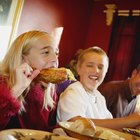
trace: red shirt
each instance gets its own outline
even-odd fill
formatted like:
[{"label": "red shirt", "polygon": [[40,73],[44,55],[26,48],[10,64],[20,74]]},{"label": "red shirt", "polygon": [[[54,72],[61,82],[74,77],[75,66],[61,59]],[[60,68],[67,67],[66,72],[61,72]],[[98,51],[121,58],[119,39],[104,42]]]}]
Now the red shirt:
[{"label": "red shirt", "polygon": [[[26,111],[23,111],[20,115],[19,112],[21,106],[18,100],[13,97],[10,89],[9,89],[6,81],[7,79],[3,77],[0,77],[0,130],[8,128],[24,128],[41,130],[52,131],[52,129],[56,127],[56,107],[58,100],[57,94],[55,92],[53,96],[54,101],[56,104],[53,110],[47,109],[49,110],[43,109],[42,109],[44,97],[44,90],[39,83],[35,83],[31,88],[29,92],[25,98],[25,104],[24,104]],[[17,127],[16,125],[17,123]]]}]

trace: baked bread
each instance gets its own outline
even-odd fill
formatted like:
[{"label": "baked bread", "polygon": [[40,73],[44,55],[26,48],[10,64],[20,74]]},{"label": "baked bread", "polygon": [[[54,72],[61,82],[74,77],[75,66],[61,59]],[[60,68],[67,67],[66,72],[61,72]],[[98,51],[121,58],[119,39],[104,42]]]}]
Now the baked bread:
[{"label": "baked bread", "polygon": [[99,136],[99,138],[110,140],[125,140],[125,138],[123,138],[113,133],[113,132],[109,130],[106,130],[102,131],[102,132]]},{"label": "baked bread", "polygon": [[86,135],[90,136],[94,136],[96,131],[96,129],[95,125],[90,119],[84,118],[79,118],[79,119],[72,123],[71,127],[70,125],[70,130],[80,133]]},{"label": "baked bread", "polygon": [[53,83],[57,84],[55,83],[60,83],[66,80],[76,81],[74,80],[76,80],[73,74],[69,69],[63,67],[61,68],[53,68],[45,69],[41,70],[40,74],[37,76],[37,79],[42,81],[46,83]]},{"label": "baked bread", "polygon": [[105,130],[100,129],[102,130],[100,130],[96,129],[96,127],[94,123],[90,119],[84,118],[79,118],[79,119],[72,123],[69,129],[78,133],[80,133],[88,136],[95,137],[100,139],[113,140],[125,140],[125,138],[123,138],[118,135],[114,133],[110,130],[109,129]]}]

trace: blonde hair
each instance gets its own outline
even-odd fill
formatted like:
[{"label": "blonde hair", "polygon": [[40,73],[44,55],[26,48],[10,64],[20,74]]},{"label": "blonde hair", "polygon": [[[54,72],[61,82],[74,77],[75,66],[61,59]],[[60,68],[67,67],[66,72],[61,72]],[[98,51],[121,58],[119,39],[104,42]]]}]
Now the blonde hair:
[{"label": "blonde hair", "polygon": [[[53,42],[54,40],[54,38],[46,32],[42,31],[33,30],[33,31],[26,32],[22,34],[18,37],[16,39],[11,46],[8,51],[5,57],[0,66],[0,75],[3,75],[8,77],[8,83],[9,87],[11,87],[15,84],[16,80],[14,74],[14,70],[22,63],[23,55],[24,55],[28,54],[29,50],[34,46],[32,44],[36,41],[40,39],[41,37],[46,36],[48,40]],[[47,109],[48,109],[48,105],[51,109],[54,107],[54,102],[52,98],[52,94],[50,89],[53,89],[54,87],[55,86],[51,84],[49,85],[48,86],[48,90],[46,89],[45,91],[43,107]],[[23,104],[24,97],[22,95],[20,98],[21,104]],[[29,92],[29,89],[28,90]],[[45,99],[46,98],[48,99]]]}]

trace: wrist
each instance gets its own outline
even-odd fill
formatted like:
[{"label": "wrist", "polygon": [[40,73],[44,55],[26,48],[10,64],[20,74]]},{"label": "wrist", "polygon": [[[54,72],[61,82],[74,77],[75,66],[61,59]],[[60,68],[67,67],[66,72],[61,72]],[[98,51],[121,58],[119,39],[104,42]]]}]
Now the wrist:
[{"label": "wrist", "polygon": [[17,98],[22,94],[25,89],[23,88],[19,88],[19,87],[15,85],[16,86],[13,86],[11,90],[14,97]]}]

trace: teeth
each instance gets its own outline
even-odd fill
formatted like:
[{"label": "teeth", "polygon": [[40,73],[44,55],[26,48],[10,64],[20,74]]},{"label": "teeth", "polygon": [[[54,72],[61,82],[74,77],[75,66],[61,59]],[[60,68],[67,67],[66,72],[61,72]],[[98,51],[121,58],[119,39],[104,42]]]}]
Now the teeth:
[{"label": "teeth", "polygon": [[96,80],[99,78],[96,76],[89,76],[89,78]]}]

